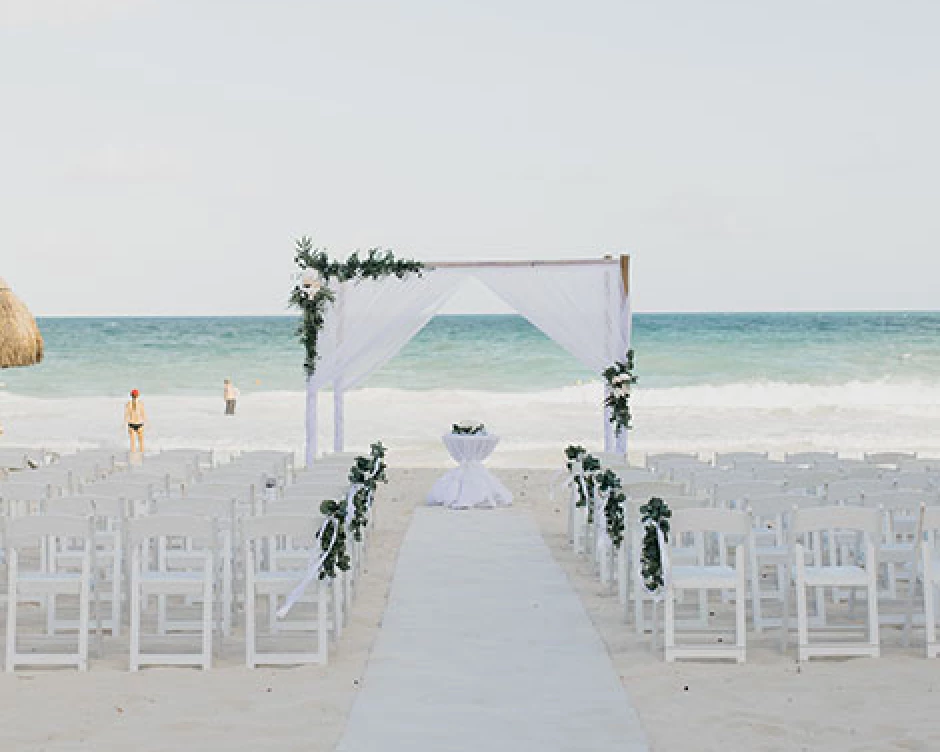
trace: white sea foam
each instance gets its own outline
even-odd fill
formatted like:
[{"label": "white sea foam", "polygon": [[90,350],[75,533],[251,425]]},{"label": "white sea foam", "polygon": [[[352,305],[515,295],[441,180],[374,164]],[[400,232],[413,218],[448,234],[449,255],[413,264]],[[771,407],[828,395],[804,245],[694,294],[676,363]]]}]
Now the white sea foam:
[{"label": "white sea foam", "polygon": [[[836,449],[851,455],[872,449],[897,448],[940,456],[940,385],[921,383],[855,382],[834,386],[755,382],[725,385],[636,390],[633,403],[636,428],[629,437],[632,451],[758,449],[780,452],[808,448]],[[446,464],[447,460],[439,438],[455,420],[470,418],[483,422],[504,440],[492,462],[496,464],[556,465],[562,447],[573,441],[598,448],[602,438],[601,385],[596,383],[528,393],[457,390],[414,391],[383,388],[356,390],[347,394],[347,443],[355,449],[381,437],[403,464]],[[235,418],[223,416],[221,398],[191,396],[152,396],[145,401],[151,418],[148,437],[150,447],[209,446],[221,449],[280,447],[301,451],[304,438],[304,395],[298,392],[265,392],[242,397]],[[123,447],[126,440],[122,419],[123,400],[101,397],[39,398],[0,393],[0,418],[6,430],[0,444],[44,445],[61,451],[96,446]],[[332,443],[331,394],[320,394],[320,445],[325,449]]]}]

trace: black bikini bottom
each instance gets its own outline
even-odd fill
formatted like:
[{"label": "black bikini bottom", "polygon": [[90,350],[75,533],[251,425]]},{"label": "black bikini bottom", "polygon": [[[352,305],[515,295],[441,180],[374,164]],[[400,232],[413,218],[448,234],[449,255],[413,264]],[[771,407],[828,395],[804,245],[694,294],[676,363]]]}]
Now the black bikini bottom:
[{"label": "black bikini bottom", "polygon": [[143,426],[143,424],[142,423],[128,423],[128,427],[132,430],[138,433]]}]

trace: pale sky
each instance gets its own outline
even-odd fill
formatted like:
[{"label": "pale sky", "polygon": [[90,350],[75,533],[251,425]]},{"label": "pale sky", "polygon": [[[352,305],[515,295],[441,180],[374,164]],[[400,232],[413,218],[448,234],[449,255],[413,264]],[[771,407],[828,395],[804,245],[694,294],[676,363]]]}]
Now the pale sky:
[{"label": "pale sky", "polygon": [[[377,244],[422,259],[576,258],[628,252],[633,254],[635,306],[640,311],[940,308],[940,3],[935,0],[581,0],[0,0],[0,271],[37,314],[283,314],[295,237],[306,233],[338,255]],[[472,289],[454,308],[490,305]]]}]

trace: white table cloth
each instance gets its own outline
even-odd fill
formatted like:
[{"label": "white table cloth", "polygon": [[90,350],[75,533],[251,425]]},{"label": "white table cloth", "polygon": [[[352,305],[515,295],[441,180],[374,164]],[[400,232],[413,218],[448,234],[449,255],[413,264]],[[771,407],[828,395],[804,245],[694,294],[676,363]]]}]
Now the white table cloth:
[{"label": "white table cloth", "polygon": [[457,509],[481,507],[509,506],[512,502],[512,493],[484,467],[483,462],[493,452],[499,441],[499,437],[490,435],[461,435],[449,434],[442,437],[443,443],[458,466],[436,481],[427,499],[428,505],[442,505]]}]

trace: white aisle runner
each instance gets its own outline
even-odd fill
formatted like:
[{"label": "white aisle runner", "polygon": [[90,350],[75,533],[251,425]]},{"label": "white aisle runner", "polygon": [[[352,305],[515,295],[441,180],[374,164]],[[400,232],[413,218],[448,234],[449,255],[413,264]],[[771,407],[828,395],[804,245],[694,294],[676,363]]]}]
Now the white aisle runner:
[{"label": "white aisle runner", "polygon": [[554,561],[530,515],[523,510],[478,510],[461,512],[419,507],[402,546],[385,617],[338,752],[564,752],[647,750],[645,736],[600,639],[562,570]]}]

